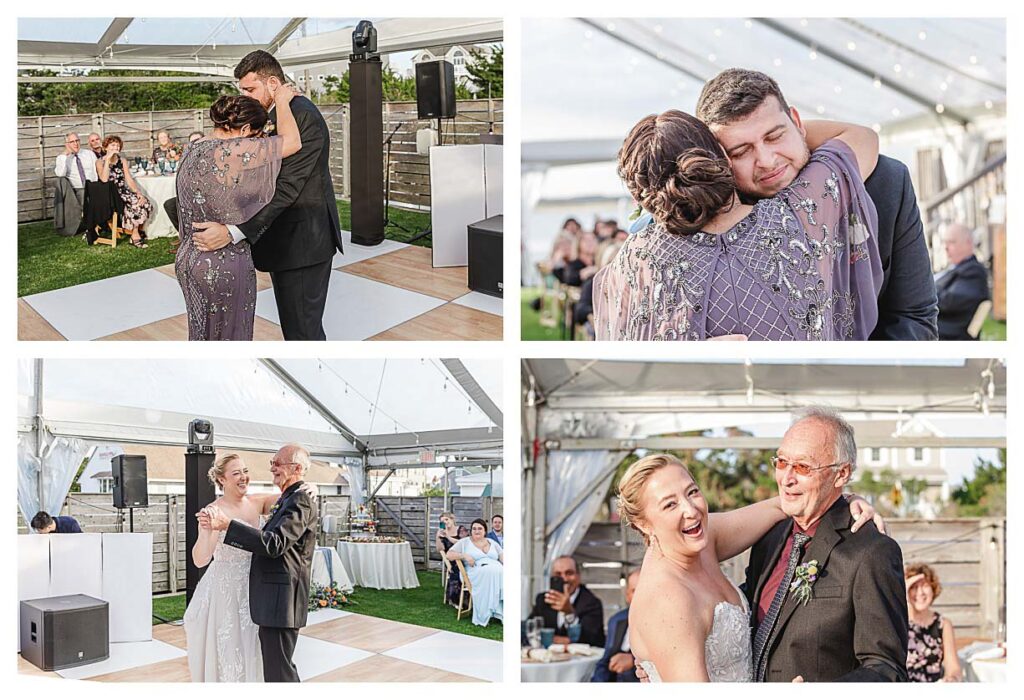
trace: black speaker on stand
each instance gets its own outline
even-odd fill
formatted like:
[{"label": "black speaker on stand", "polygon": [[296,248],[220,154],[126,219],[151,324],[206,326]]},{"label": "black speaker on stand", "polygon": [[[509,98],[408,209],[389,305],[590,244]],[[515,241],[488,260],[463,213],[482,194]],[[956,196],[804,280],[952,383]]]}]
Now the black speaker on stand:
[{"label": "black speaker on stand", "polygon": [[122,455],[115,456],[111,460],[111,471],[113,486],[113,505],[120,510],[129,509],[130,532],[134,532],[134,508],[148,508],[148,482],[146,457],[142,455]]},{"label": "black speaker on stand", "polygon": [[385,217],[384,203],[382,66],[380,56],[376,54],[376,31],[368,20],[359,21],[353,33],[353,46],[350,58],[350,154],[352,242],[359,245],[370,246],[377,245],[384,240]]},{"label": "black speaker on stand", "polygon": [[188,443],[185,455],[185,471],[186,493],[185,501],[186,557],[186,606],[189,602],[206,569],[195,566],[191,554],[192,550],[198,539],[199,527],[195,514],[214,500],[216,496],[213,484],[209,481],[208,474],[215,461],[214,433],[212,423],[203,419],[195,419],[188,424]]},{"label": "black speaker on stand", "polygon": [[452,63],[442,60],[418,63],[415,70],[418,119],[448,119],[456,117],[456,102],[454,68]]}]

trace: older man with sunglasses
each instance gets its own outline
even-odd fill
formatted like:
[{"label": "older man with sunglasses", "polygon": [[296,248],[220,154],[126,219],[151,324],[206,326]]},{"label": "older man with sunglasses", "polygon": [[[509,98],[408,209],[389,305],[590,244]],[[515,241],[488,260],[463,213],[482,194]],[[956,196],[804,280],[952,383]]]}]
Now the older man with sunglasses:
[{"label": "older man with sunglasses", "polygon": [[755,681],[906,681],[908,629],[902,553],[897,543],[868,523],[853,533],[850,511],[842,493],[856,467],[857,450],[852,426],[837,412],[826,407],[811,407],[799,413],[783,438],[773,462],[782,508],[790,517],[774,527],[751,549],[744,590],[750,603]]}]

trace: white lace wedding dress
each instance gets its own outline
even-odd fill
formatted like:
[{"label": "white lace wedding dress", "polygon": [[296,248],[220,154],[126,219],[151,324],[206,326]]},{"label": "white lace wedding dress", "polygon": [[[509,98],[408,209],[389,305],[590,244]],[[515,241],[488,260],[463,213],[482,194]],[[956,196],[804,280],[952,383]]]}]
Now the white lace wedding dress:
[{"label": "white lace wedding dress", "polygon": [[213,560],[197,587],[184,616],[184,627],[186,632],[188,661],[193,682],[263,682],[262,658],[257,626],[252,622],[249,606],[249,576],[251,553],[223,544],[225,532],[220,532]]},{"label": "white lace wedding dress", "polygon": [[[711,682],[751,682],[753,675],[749,609],[744,595],[737,589],[740,599],[740,606],[725,601],[719,602],[714,609],[712,628],[705,641],[705,661],[708,677]],[[649,677],[650,682],[663,682],[653,662],[648,660],[640,660],[640,664]]]}]

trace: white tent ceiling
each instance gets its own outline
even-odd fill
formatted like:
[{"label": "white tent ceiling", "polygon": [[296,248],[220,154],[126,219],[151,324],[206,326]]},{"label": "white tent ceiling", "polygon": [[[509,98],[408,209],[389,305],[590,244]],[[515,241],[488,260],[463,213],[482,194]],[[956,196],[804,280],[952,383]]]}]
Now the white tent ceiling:
[{"label": "white tent ceiling", "polygon": [[[405,461],[421,448],[431,447],[499,460],[502,436],[500,360],[300,360],[243,360],[224,361],[136,360],[102,364],[65,360],[45,360],[43,372],[43,418],[52,433],[98,441],[115,440],[161,444],[185,444],[188,421],[199,416],[213,421],[217,446],[270,451],[289,441],[303,442],[319,457],[391,455],[390,462]],[[34,363],[25,359],[19,363],[19,431],[31,430],[34,413]]]},{"label": "white tent ceiling", "polygon": [[[775,76],[788,100],[808,118],[817,116],[889,128],[900,121],[928,115],[951,126],[969,119],[976,113],[998,108],[1006,99],[1006,21],[1000,18],[848,19],[643,18],[639,19],[605,18],[598,20],[557,19],[523,20],[523,139],[525,144],[535,141],[620,139],[645,114],[676,108],[692,111],[704,82],[726,68],[740,66],[763,71]],[[935,106],[943,105],[941,118]]]},{"label": "white tent ceiling", "polygon": [[[358,19],[270,18],[150,18],[18,19],[18,69],[89,69],[174,70],[230,77],[237,61],[251,50],[264,49],[275,54],[286,68],[347,59],[351,48],[351,33]],[[459,43],[470,44],[502,41],[502,19],[444,18],[369,18],[378,30],[378,51],[386,54]]]}]

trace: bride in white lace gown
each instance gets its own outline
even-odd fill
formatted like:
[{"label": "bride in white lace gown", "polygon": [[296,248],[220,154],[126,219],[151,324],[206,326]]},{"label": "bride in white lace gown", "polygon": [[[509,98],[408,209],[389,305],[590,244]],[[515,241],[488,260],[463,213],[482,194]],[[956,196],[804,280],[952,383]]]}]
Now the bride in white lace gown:
[{"label": "bride in white lace gown", "polygon": [[[191,553],[197,566],[210,565],[195,590],[184,617],[189,668],[193,682],[263,682],[262,658],[257,626],[252,622],[249,606],[249,576],[251,553],[223,544],[225,532],[200,529],[198,540]],[[248,469],[238,455],[228,454],[220,457],[210,471],[209,478],[224,494],[214,502],[230,518],[240,520],[258,528],[261,516],[267,514],[280,494],[248,494],[249,476]]]},{"label": "bride in white lace gown", "polygon": [[[630,606],[629,621],[630,644],[638,665],[652,682],[740,682],[752,680],[752,661],[750,615],[747,598],[723,574],[718,563],[742,553],[785,517],[777,497],[729,512],[710,514],[701,490],[683,464],[671,455],[649,455],[631,466],[619,482],[619,509],[623,520],[643,534],[647,547],[637,588]],[[854,497],[850,508],[859,523],[868,521],[876,514],[865,500]]]}]

